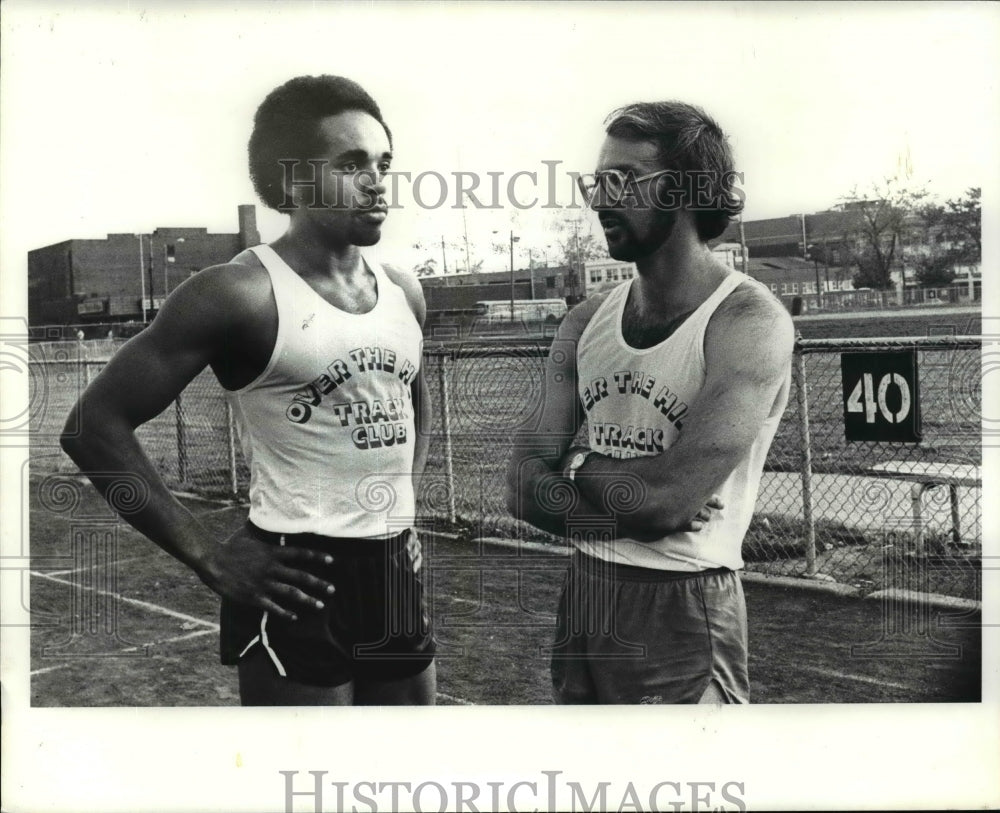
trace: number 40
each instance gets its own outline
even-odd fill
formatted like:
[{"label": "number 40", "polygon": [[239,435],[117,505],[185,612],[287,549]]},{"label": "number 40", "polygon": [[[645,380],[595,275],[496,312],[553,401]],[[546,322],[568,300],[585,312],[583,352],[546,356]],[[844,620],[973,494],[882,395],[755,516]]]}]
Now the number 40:
[{"label": "number 40", "polygon": [[[907,380],[897,373],[887,373],[880,379],[876,395],[872,373],[864,373],[849,396],[846,405],[847,411],[853,413],[864,412],[866,423],[874,423],[878,409],[888,423],[898,423],[903,421],[910,411],[911,401]],[[898,412],[894,413],[890,410],[886,402],[886,396],[888,389],[893,383],[900,389],[901,403]]]}]

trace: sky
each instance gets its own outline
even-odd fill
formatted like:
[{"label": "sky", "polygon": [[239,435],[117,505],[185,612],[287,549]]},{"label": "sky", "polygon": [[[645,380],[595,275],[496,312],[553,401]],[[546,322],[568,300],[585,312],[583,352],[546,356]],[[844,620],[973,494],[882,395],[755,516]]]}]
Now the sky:
[{"label": "sky", "polygon": [[555,4],[177,3],[95,3],[84,9],[68,3],[4,3],[2,50],[2,238],[0,262],[7,299],[18,308],[28,250],[72,238],[100,238],[110,232],[147,233],[158,226],[203,226],[214,232],[236,232],[236,205],[256,202],[263,240],[279,237],[286,219],[259,204],[247,176],[245,150],[255,108],[271,88],[298,74],[336,73],[354,78],[373,94],[394,134],[395,170],[439,174],[447,181],[445,204],[430,209],[442,189],[432,174],[421,179],[417,206],[407,181],[384,229],[379,257],[407,268],[430,257],[440,265],[442,238],[450,269],[463,263],[465,235],[487,271],[507,268],[510,231],[519,237],[514,261],[557,259],[555,217],[582,217],[585,230],[595,222],[581,211],[540,207],[460,210],[454,172],[486,173],[500,173],[502,202],[508,181],[519,171],[538,173],[536,192],[527,175],[513,181],[519,202],[548,202],[547,166],[555,166],[558,203],[569,203],[568,172],[593,170],[606,113],[629,101],[677,98],[704,106],[730,135],[744,180],[747,220],[822,210],[853,189],[901,172],[943,198],[997,180],[999,15],[994,4]]}]

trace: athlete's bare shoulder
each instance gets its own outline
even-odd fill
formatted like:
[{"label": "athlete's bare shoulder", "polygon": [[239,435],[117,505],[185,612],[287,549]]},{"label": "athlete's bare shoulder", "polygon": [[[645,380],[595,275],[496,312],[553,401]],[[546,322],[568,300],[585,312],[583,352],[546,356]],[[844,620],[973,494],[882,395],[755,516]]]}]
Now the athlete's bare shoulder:
[{"label": "athlete's bare shoulder", "polygon": [[405,271],[392,264],[382,263],[381,266],[390,280],[402,289],[413,312],[419,324],[423,326],[426,315],[426,305],[422,287],[414,274]]},{"label": "athlete's bare shoulder", "polygon": [[712,315],[706,331],[706,349],[717,348],[727,353],[744,353],[751,348],[762,367],[771,362],[780,366],[786,364],[794,346],[794,325],[790,314],[781,302],[759,281],[749,278],[739,284],[723,301]]},{"label": "athlete's bare shoulder", "polygon": [[224,312],[231,319],[238,319],[242,315],[251,316],[259,312],[274,300],[268,273],[255,255],[246,250],[228,262],[208,267],[194,274],[174,291],[168,301],[175,300],[187,307],[200,302],[199,310],[206,309],[219,313]]},{"label": "athlete's bare shoulder", "polygon": [[739,319],[751,319],[755,321],[776,321],[778,328],[792,325],[791,317],[788,311],[766,286],[757,280],[748,277],[735,288],[722,302],[713,317],[717,316],[724,320]]},{"label": "athlete's bare shoulder", "polygon": [[598,309],[608,297],[612,291],[605,291],[590,296],[573,307],[563,320],[559,330],[559,337],[566,339],[576,339],[581,336]]},{"label": "athlete's bare shoulder", "polygon": [[265,336],[273,337],[277,316],[268,273],[252,253],[244,252],[229,262],[205,268],[187,279],[170,294],[152,325],[152,333],[166,341],[194,343],[215,348],[220,353],[232,348],[247,348]]}]

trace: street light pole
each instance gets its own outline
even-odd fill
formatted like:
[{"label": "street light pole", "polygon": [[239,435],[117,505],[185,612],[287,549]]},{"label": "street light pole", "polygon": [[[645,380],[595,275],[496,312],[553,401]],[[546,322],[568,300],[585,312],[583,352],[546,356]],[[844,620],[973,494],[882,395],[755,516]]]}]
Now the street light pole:
[{"label": "street light pole", "polygon": [[819,309],[823,309],[823,295],[821,287],[818,265],[818,259],[813,255],[816,285],[817,298],[817,302]]},{"label": "street light pole", "polygon": [[511,324],[514,320],[514,304],[515,292],[514,269],[514,259],[513,250],[514,242],[518,242],[520,238],[515,236],[511,229],[510,236],[510,317]]},{"label": "street light pole", "polygon": [[147,268],[149,291],[150,308],[151,310],[155,298],[154,289],[153,247],[153,236],[151,233],[147,249],[146,259],[147,261]]},{"label": "street light pole", "polygon": [[[166,298],[169,292],[168,281],[168,272],[169,264],[175,262],[176,257],[170,257],[168,251],[168,246],[165,241],[163,246],[164,264],[164,299]],[[181,237],[177,237],[174,243],[181,243],[185,242],[185,238]]]},{"label": "street light pole", "polygon": [[146,297],[145,278],[145,257],[143,245],[143,235],[137,235],[139,242],[139,258],[140,262],[139,267],[140,273],[141,295],[141,310],[143,323],[146,323],[147,319]]},{"label": "street light pole", "polygon": [[748,253],[747,251],[743,217],[741,212],[738,220],[741,251],[741,273],[748,274]]},{"label": "street light pole", "polygon": [[534,272],[533,249],[529,248],[528,250],[529,258],[529,270],[530,292],[530,299],[535,300],[534,285]]}]

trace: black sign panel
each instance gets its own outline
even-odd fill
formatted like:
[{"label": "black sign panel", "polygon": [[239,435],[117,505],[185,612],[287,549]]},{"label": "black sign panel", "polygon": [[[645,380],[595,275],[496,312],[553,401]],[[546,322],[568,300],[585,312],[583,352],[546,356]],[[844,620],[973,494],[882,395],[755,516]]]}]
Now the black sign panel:
[{"label": "black sign panel", "polygon": [[913,443],[921,440],[921,430],[916,349],[841,354],[845,436],[847,441],[873,441],[903,443]]}]

